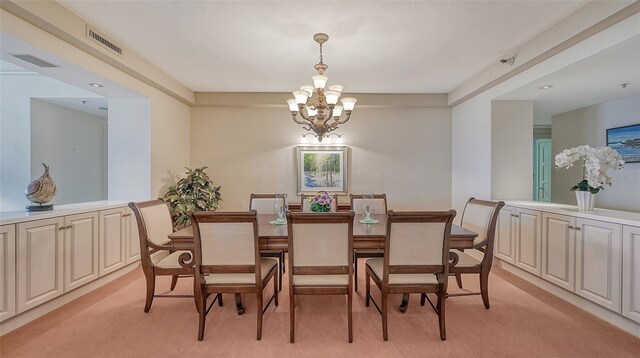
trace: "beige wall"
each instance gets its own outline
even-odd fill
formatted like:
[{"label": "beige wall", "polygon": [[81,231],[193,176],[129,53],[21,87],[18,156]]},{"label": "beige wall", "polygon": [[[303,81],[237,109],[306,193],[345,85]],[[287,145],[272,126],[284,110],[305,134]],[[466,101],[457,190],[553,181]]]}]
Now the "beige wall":
[{"label": "beige wall", "polygon": [[494,198],[507,199],[519,199],[530,200],[532,196],[531,192],[533,171],[532,167],[533,155],[532,143],[533,139],[533,102],[529,100],[494,100],[491,104],[491,151],[492,155],[491,162],[491,193]]},{"label": "beige wall", "polygon": [[[606,129],[639,123],[640,114],[640,95],[636,95],[617,99],[552,116],[552,151],[554,155],[565,149],[581,145],[606,146]],[[627,163],[621,171],[608,171],[613,181],[612,187],[607,187],[597,195],[596,207],[602,208],[640,212],[640,163]],[[552,198],[554,202],[565,203],[575,205],[576,201],[575,194],[567,190],[582,179],[581,165],[572,168],[552,171]]]},{"label": "beige wall", "polygon": [[[344,142],[349,148],[349,193],[359,193],[364,191],[387,192],[389,209],[449,209],[451,200],[451,112],[449,108],[438,108],[438,103],[446,104],[446,97],[433,101],[433,97],[409,95],[391,95],[359,96],[359,101],[351,120],[337,131],[343,135]],[[222,185],[223,210],[247,210],[250,193],[288,192],[290,201],[297,201],[294,151],[303,131],[301,126],[293,123],[287,108],[283,104],[287,94],[243,95],[222,94],[216,97],[225,99],[196,101],[196,106],[191,109],[191,166],[209,166],[208,172],[217,185]],[[245,107],[238,105],[226,105],[223,103],[262,103],[261,107]],[[347,197],[341,197],[339,202],[348,202]]]},{"label": "beige wall", "polygon": [[[1,18],[0,24],[2,32],[19,39],[67,62],[71,63],[95,74],[97,80],[106,79],[140,94],[150,100],[151,106],[151,180],[150,184],[151,192],[150,198],[154,198],[162,195],[166,187],[174,182],[176,173],[182,173],[185,166],[189,166],[190,161],[189,152],[189,146],[190,106],[180,101],[158,89],[106,63],[92,55],[29,23],[3,10],[0,10]],[[55,21],[48,26],[62,25],[64,18],[57,17],[49,20]],[[47,16],[43,14],[33,13],[31,17]],[[64,16],[76,16],[69,13]],[[149,135],[149,133],[140,133],[140,135]],[[132,163],[132,168],[137,167]]]}]

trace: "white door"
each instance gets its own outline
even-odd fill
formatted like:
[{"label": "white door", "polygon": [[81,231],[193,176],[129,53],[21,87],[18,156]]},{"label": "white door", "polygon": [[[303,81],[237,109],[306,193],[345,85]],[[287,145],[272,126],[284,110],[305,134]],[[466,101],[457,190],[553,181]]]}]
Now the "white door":
[{"label": "white door", "polygon": [[622,312],[624,316],[640,323],[640,227],[623,226],[623,271],[622,275],[623,279],[622,285],[623,289],[622,306]]},{"label": "white door", "polygon": [[540,201],[551,202],[551,176],[552,164],[551,141],[550,139],[541,139],[536,140],[535,180],[534,182],[535,186],[534,199]]},{"label": "white door", "polygon": [[542,268],[541,270],[542,278],[570,291],[574,291],[575,247],[575,218],[568,216],[549,213],[543,213],[542,232]]},{"label": "white door", "polygon": [[63,293],[64,249],[64,237],[63,233],[64,221],[63,217],[58,217],[17,224],[17,311],[20,313],[57,297]]},{"label": "white door", "polygon": [[593,220],[578,218],[576,222],[576,286],[575,293],[618,313],[621,313],[621,278],[622,259],[621,255],[622,233],[621,225]]},{"label": "white door", "polygon": [[0,226],[0,322],[1,322],[15,315],[16,311],[15,298],[16,289],[15,250],[15,225]]},{"label": "white door", "polygon": [[127,264],[136,261],[140,259],[140,243],[137,222],[136,218],[131,209],[127,209],[125,216],[126,245],[126,252]]},{"label": "white door", "polygon": [[89,212],[65,217],[65,274],[64,287],[66,292],[76,288],[98,278],[98,212]]},{"label": "white door", "polygon": [[539,276],[541,275],[541,237],[540,233],[541,225],[541,213],[537,211],[517,208],[516,213],[516,240],[515,251],[516,249],[515,262],[516,266]]},{"label": "white door", "polygon": [[99,274],[102,276],[123,267],[126,263],[125,242],[125,227],[123,215],[125,214],[125,208],[120,208],[116,209],[105,210],[99,212]]},{"label": "white door", "polygon": [[515,262],[515,209],[511,207],[505,206],[500,210],[497,224],[495,242],[495,256],[509,263],[514,264]]}]

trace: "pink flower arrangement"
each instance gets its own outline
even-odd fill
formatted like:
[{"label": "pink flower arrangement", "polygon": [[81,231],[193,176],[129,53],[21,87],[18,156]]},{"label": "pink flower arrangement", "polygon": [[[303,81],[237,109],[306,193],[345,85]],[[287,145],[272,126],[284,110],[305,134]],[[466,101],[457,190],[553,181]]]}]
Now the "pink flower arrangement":
[{"label": "pink flower arrangement", "polygon": [[310,204],[311,211],[316,212],[331,212],[331,205],[334,199],[324,191],[319,193],[312,197],[307,198],[307,200]]}]

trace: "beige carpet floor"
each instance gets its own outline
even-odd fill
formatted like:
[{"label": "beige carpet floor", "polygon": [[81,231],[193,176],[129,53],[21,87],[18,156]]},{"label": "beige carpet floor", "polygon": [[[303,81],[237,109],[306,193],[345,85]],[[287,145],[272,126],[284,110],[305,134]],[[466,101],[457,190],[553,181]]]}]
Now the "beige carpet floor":
[{"label": "beige carpet floor", "polygon": [[[380,316],[372,304],[368,309],[364,304],[364,274],[360,278],[360,290],[354,297],[354,342],[349,345],[347,338],[345,298],[336,296],[298,296],[296,311],[296,344],[289,344],[289,311],[287,283],[281,293],[279,307],[270,306],[264,317],[262,341],[255,340],[256,318],[255,297],[244,297],[246,313],[240,317],[236,313],[232,295],[224,295],[225,307],[214,306],[208,316],[204,342],[197,341],[197,314],[191,299],[156,299],[150,312],[143,313],[145,285],[142,270],[137,270],[0,338],[0,357],[7,357],[323,357],[636,357],[640,356],[640,340],[498,268],[494,268],[490,280],[491,310],[485,309],[479,296],[458,297],[447,299],[447,341],[439,340],[437,317],[428,305],[421,308],[417,294],[412,296],[409,310],[403,315],[397,309],[401,296],[392,297],[389,321],[389,342],[382,341]],[[478,290],[477,276],[464,276],[465,290]],[[175,293],[191,293],[190,279],[181,279]],[[159,279],[157,292],[168,291],[169,279]],[[450,282],[450,292],[459,292],[453,277]],[[374,297],[378,297],[378,291],[374,288]],[[364,260],[360,260],[362,274]]]}]

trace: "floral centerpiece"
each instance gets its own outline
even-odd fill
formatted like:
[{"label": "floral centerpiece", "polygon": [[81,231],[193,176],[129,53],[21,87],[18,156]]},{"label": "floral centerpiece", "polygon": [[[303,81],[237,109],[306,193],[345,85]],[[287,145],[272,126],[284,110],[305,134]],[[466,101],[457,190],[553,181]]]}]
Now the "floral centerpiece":
[{"label": "floral centerpiece", "polygon": [[307,198],[307,200],[310,204],[310,208],[312,212],[330,212],[332,206],[333,198],[325,192],[323,191],[312,197]]},{"label": "floral centerpiece", "polygon": [[607,185],[611,186],[612,183],[611,178],[607,173],[608,169],[612,169],[617,170],[622,168],[624,161],[617,151],[609,147],[599,147],[595,148],[587,145],[566,149],[555,156],[555,164],[557,168],[569,168],[573,166],[575,162],[583,161],[583,180],[579,182],[569,190],[575,191],[579,210],[583,211],[592,210],[595,202],[595,195]]}]

